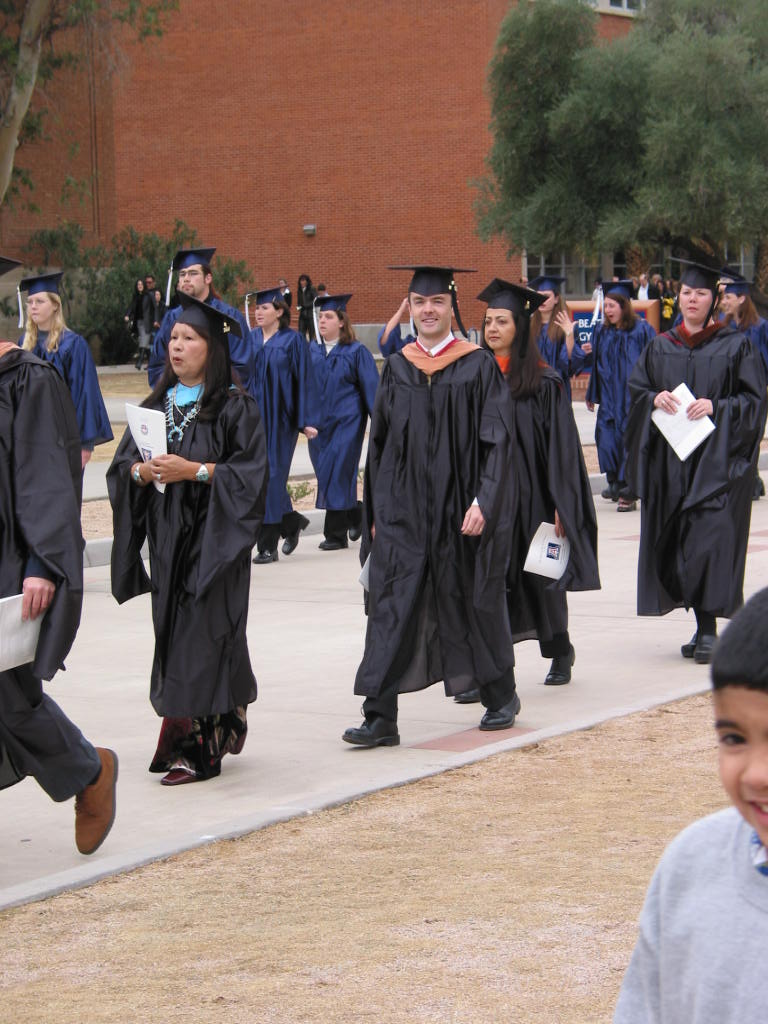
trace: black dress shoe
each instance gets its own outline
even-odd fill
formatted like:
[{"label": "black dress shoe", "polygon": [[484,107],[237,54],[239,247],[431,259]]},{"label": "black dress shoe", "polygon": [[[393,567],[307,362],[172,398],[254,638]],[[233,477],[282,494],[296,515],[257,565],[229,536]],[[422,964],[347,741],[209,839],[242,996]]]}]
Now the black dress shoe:
[{"label": "black dress shoe", "polygon": [[278,561],[278,553],[276,549],[272,551],[267,550],[259,552],[252,560],[253,564],[266,564]]},{"label": "black dress shoe", "polygon": [[341,738],[346,742],[354,745],[371,748],[378,746],[396,746],[401,744],[396,722],[388,720],[380,716],[373,716],[365,719],[361,726],[347,729]]},{"label": "black dress shoe", "polygon": [[298,530],[286,537],[282,546],[282,551],[285,556],[292,554],[298,545],[300,530]]},{"label": "black dress shoe", "polygon": [[350,527],[348,530],[348,534],[349,540],[354,542],[360,540],[362,533],[362,526],[357,526],[355,527]]},{"label": "black dress shoe", "polygon": [[319,549],[325,551],[332,551],[345,549],[349,546],[346,540],[342,541],[335,539],[326,538],[324,541],[319,544]]},{"label": "black dress shoe", "polygon": [[559,655],[553,658],[551,665],[550,670],[545,678],[545,685],[561,685],[569,683],[571,679],[571,668],[575,662],[575,648],[570,644],[569,652],[565,655]]},{"label": "black dress shoe", "polygon": [[458,694],[454,696],[454,702],[461,704],[469,704],[478,703],[481,701],[480,690],[476,688]]},{"label": "black dress shoe", "polygon": [[521,703],[516,692],[512,699],[501,709],[494,711],[487,709],[479,725],[480,731],[491,731],[507,729],[513,727],[515,723],[516,715],[521,711]]},{"label": "black dress shoe", "polygon": [[683,657],[689,659],[693,659],[698,637],[698,631],[695,631],[689,643],[682,645],[680,649]]},{"label": "black dress shoe", "polygon": [[710,634],[701,634],[697,640],[694,651],[693,658],[697,664],[709,664],[713,649],[717,639],[716,635]]},{"label": "black dress shoe", "polygon": [[610,485],[601,491],[601,496],[602,498],[616,502],[618,499],[618,488],[614,485]]}]

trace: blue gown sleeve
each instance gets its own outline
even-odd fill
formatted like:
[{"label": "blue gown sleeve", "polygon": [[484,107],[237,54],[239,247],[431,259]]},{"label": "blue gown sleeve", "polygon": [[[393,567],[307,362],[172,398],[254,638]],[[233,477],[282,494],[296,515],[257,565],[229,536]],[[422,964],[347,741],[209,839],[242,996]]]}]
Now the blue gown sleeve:
[{"label": "blue gown sleeve", "polygon": [[376,394],[379,383],[379,375],[374,358],[367,348],[361,344],[357,354],[357,376],[361,395],[369,417],[372,416]]},{"label": "blue gown sleeve", "polygon": [[62,361],[66,371],[66,381],[71,393],[76,413],[82,446],[88,448],[113,439],[113,434],[100,389],[95,365],[87,341],[73,332],[67,332],[62,339],[68,341],[66,356],[62,353]]},{"label": "blue gown sleeve", "polygon": [[400,351],[408,344],[415,339],[409,334],[403,339],[400,325],[398,324],[389,334],[385,340],[382,340],[385,328],[379,332],[377,340],[383,357],[388,357]]},{"label": "blue gown sleeve", "polygon": [[161,376],[165,365],[166,354],[171,331],[179,312],[180,307],[175,307],[167,311],[158,330],[155,335],[147,369],[149,386],[154,388]]}]

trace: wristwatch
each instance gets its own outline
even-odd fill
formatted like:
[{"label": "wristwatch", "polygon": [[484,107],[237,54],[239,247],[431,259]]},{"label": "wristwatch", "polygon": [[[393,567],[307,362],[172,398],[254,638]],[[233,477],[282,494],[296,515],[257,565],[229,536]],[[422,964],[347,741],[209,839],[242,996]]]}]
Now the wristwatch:
[{"label": "wristwatch", "polygon": [[196,480],[201,483],[208,483],[210,476],[206,464],[201,464],[201,465],[196,474]]},{"label": "wristwatch", "polygon": [[133,480],[138,484],[142,483],[142,480],[140,472],[140,464],[136,463],[133,468],[132,473]]}]

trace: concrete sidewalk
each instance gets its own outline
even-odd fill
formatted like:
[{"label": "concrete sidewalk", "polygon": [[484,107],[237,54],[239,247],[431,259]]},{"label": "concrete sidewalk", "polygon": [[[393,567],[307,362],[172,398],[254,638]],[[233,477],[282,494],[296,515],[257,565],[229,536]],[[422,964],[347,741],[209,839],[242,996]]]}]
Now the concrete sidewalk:
[{"label": "concrete sidewalk", "polygon": [[[401,747],[362,751],[341,742],[343,729],[360,721],[360,701],[351,690],[363,647],[365,624],[358,575],[357,545],[344,552],[322,553],[315,538],[304,537],[293,556],[253,569],[248,637],[261,695],[249,713],[249,737],[241,756],[225,758],[221,777],[204,784],[168,789],[147,771],[160,726],[147,698],[153,642],[148,596],[118,607],[110,595],[107,566],[87,569],[83,622],[66,671],[48,685],[48,690],[94,743],[113,747],[121,757],[116,825],[102,848],[89,859],[78,855],[73,844],[73,803],[53,804],[31,779],[0,794],[5,824],[0,837],[0,908],[39,898],[220,838],[236,836],[289,817],[307,814],[380,788],[397,785],[554,735],[699,691],[708,686],[708,669],[680,658],[679,647],[693,632],[692,616],[679,612],[661,619],[638,619],[635,614],[635,579],[640,513],[617,514],[615,505],[598,499],[602,591],[570,596],[571,631],[578,656],[571,685],[552,689],[542,684],[547,667],[534,643],[520,644],[517,675],[522,708],[515,730],[491,734],[478,732],[479,706],[459,706],[444,697],[441,685],[400,699]],[[747,574],[747,592],[768,584],[768,500],[754,504]]]}]

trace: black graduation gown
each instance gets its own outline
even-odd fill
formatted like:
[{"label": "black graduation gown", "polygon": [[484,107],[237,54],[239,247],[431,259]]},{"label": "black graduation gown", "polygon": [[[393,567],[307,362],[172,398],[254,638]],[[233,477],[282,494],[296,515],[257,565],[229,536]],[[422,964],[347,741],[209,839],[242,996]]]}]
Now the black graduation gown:
[{"label": "black graduation gown", "polygon": [[[516,508],[513,551],[508,575],[510,624],[515,641],[534,638],[547,641],[559,630],[549,620],[545,591],[579,591],[600,589],[597,555],[597,521],[587,472],[570,401],[558,373],[549,367],[542,374],[538,391],[529,397],[513,400],[515,435],[513,469],[516,479]],[[523,567],[531,540],[542,522],[553,522],[556,508],[571,545],[568,567],[559,581],[524,572]]]},{"label": "black graduation gown", "polygon": [[[630,376],[631,407],[625,437],[629,485],[641,498],[641,534],[638,567],[638,615],[664,615],[676,607],[694,608],[728,618],[743,604],[743,583],[751,510],[751,494],[766,416],[766,383],[760,355],[743,334],[723,325],[693,348],[687,347],[676,330],[655,338],[644,350]],[[661,390],[673,390],[684,380],[695,397],[712,400],[716,430],[682,463],[651,420],[654,396]]]},{"label": "black graduation gown", "polygon": [[[264,431],[255,401],[240,391],[231,390],[214,422],[191,421],[176,453],[192,461],[217,463],[210,485],[190,482],[168,484],[163,495],[152,485],[140,488],[130,478],[130,466],[140,459],[130,431],[126,431],[106,477],[113,510],[112,591],[119,603],[151,590],[156,645],[151,677],[151,703],[159,715],[169,717],[202,717],[223,713],[256,700],[256,684],[247,650],[246,634],[251,554],[264,513],[267,476],[267,461]],[[151,580],[146,572],[140,551],[146,537],[149,544]]]},{"label": "black graduation gown", "polygon": [[[82,481],[80,432],[69,392],[54,366],[21,349],[0,357],[0,598],[21,594],[26,566],[31,553],[40,561],[56,584],[55,594],[42,622],[32,673],[39,679],[50,679],[60,669],[72,645],[80,622],[83,591],[82,541],[80,507]],[[23,764],[23,752],[14,751],[14,738],[4,732],[0,721],[0,788],[20,779],[6,753],[15,754],[16,764]]]},{"label": "black graduation gown", "polygon": [[[371,553],[365,652],[355,680],[356,694],[378,696],[397,657],[398,691],[415,691],[443,679],[448,695],[499,680],[515,662],[505,602],[505,573],[511,545],[511,480],[506,468],[512,429],[511,399],[491,353],[477,348],[428,378],[400,353],[390,357],[383,370],[371,421],[364,487],[361,562]],[[487,523],[481,537],[466,537],[459,533],[464,516],[476,496]],[[411,649],[418,655],[401,671],[402,653]],[[371,523],[377,530],[371,543]]]}]

